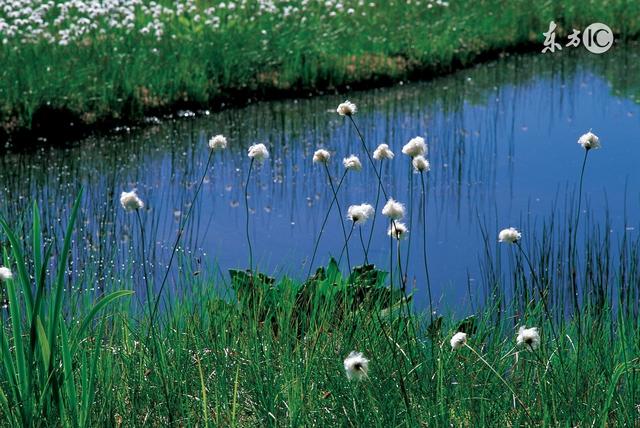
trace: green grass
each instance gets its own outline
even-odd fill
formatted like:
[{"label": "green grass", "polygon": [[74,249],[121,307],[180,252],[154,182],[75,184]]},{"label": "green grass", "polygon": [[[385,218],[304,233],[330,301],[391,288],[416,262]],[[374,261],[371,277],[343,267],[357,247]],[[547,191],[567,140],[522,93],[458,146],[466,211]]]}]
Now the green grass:
[{"label": "green grass", "polygon": [[[349,15],[346,4],[341,11],[322,2],[279,2],[272,11],[260,13],[257,0],[239,1],[235,10],[219,9],[213,14],[221,20],[218,27],[206,23],[208,3],[196,1],[192,10],[181,14],[163,15],[155,21],[164,26],[161,38],[139,31],[154,20],[138,6],[132,30],[110,28],[106,17],[91,18],[98,28],[78,36],[62,47],[58,30],[73,28],[78,17],[87,15],[75,11],[61,24],[53,24],[56,13],[45,15],[43,28],[53,33],[52,42],[45,41],[28,28],[0,45],[0,127],[7,133],[55,118],[51,111],[64,111],[64,117],[78,125],[89,125],[106,120],[138,119],[144,114],[152,114],[182,107],[220,106],[220,101],[242,102],[248,97],[291,91],[298,93],[342,87],[360,82],[421,77],[471,63],[484,53],[536,43],[542,46],[542,34],[552,19],[559,24],[559,38],[574,28],[582,29],[592,22],[605,22],[623,38],[636,37],[640,31],[640,5],[632,0],[592,1],[453,1],[446,7],[423,1],[404,2],[392,1],[372,7],[366,2]],[[299,7],[285,17],[285,7]],[[0,18],[13,22],[5,12],[0,11]],[[172,7],[176,3],[160,0],[160,4]]]},{"label": "green grass", "polygon": [[[31,236],[35,252],[26,256],[19,241],[5,222],[1,226],[12,247],[4,255],[4,265],[12,267],[15,277],[2,283],[8,295],[9,311],[2,311],[0,387],[0,417],[4,425],[25,426],[569,426],[634,426],[638,418],[640,341],[637,308],[638,242],[623,242],[632,251],[617,264],[608,252],[598,256],[627,276],[617,278],[605,300],[584,298],[580,316],[564,316],[564,306],[555,304],[553,328],[545,315],[540,299],[531,298],[520,307],[518,298],[505,305],[501,285],[512,284],[521,299],[523,288],[533,291],[532,279],[517,252],[512,253],[513,279],[495,279],[490,272],[497,262],[487,257],[484,284],[495,285],[482,310],[463,320],[446,314],[431,325],[426,313],[407,312],[399,292],[389,293],[386,273],[363,267],[346,279],[333,261],[304,284],[287,278],[249,277],[245,271],[233,271],[231,286],[215,287],[208,275],[184,274],[180,281],[195,291],[164,309],[151,329],[145,305],[136,306],[129,290],[117,290],[97,300],[80,298],[71,304],[64,288],[65,256],[50,274],[46,271],[49,249],[42,244],[38,209],[34,206]],[[347,380],[341,363],[351,350],[360,350],[370,361],[369,377],[361,382]],[[518,325],[539,326],[543,342],[539,350],[532,352],[515,347]],[[564,250],[546,249],[544,242],[530,238],[533,258],[542,264],[559,256]],[[469,347],[453,352],[448,342],[454,332],[462,330],[469,333]],[[553,274],[541,279],[554,299],[559,292]],[[68,222],[66,237],[71,237],[77,210],[76,204]],[[599,240],[585,242],[586,250],[603,248]],[[621,283],[635,288],[630,296],[621,291]],[[601,272],[597,267],[589,271],[597,278]],[[71,238],[61,244],[68,250]]]},{"label": "green grass", "polygon": [[[458,314],[444,314],[432,323],[428,314],[409,310],[399,291],[390,291],[386,273],[370,268],[345,276],[332,261],[307,282],[233,272],[231,285],[216,284],[210,271],[194,277],[186,270],[177,282],[192,291],[164,306],[155,320],[132,296],[141,284],[131,284],[98,297],[71,288],[67,272],[79,202],[71,210],[63,242],[52,245],[44,235],[37,206],[20,237],[6,221],[0,222],[4,265],[11,268],[15,277],[0,283],[8,307],[0,312],[0,418],[4,425],[25,426],[561,426],[634,426],[640,416],[638,293],[639,241],[623,239],[618,254],[588,217],[583,219],[579,256],[573,257],[571,216],[563,223],[552,218],[543,224],[538,238],[534,233],[523,239],[523,247],[539,277],[534,277],[521,251],[492,247],[494,232],[486,231],[481,285],[487,289],[482,308],[465,320]],[[44,103],[95,119],[111,116],[134,117],[145,111],[186,101],[204,103],[235,91],[334,86],[379,76],[401,78],[422,67],[445,70],[454,60],[466,62],[489,49],[504,48],[535,39],[551,19],[580,27],[593,20],[608,22],[622,34],[636,34],[634,4],[582,3],[577,8],[547,3],[531,8],[531,4],[486,2],[456,3],[423,19],[419,7],[397,5],[378,15],[327,24],[311,10],[304,31],[294,25],[268,36],[275,49],[262,50],[258,32],[275,24],[265,16],[250,23],[228,20],[218,33],[192,29],[192,21],[178,20],[169,28],[179,36],[161,41],[107,35],[61,48],[40,44],[2,49],[2,74],[3,116],[18,126],[28,125],[34,112]],[[361,382],[347,380],[341,364],[351,350],[362,351],[370,361],[369,377]],[[543,345],[534,353],[516,347],[516,333],[521,325],[540,327]],[[565,294],[576,270],[582,292],[578,309]],[[468,347],[452,352],[448,339],[460,329],[469,333]],[[548,317],[537,290],[542,289],[552,308]],[[406,66],[379,60],[375,57],[406,59]],[[363,37],[374,28],[386,38]],[[265,84],[257,70],[277,78]],[[114,47],[124,53],[111,62]],[[158,48],[158,59],[150,59],[151,48]],[[503,276],[506,253],[510,275]]]},{"label": "green grass", "polygon": [[[565,218],[558,217],[556,208],[538,224],[537,218],[527,218],[527,233],[518,244],[498,244],[484,221],[480,224],[486,247],[476,249],[482,256],[481,275],[476,284],[486,298],[472,315],[456,313],[430,314],[414,310],[398,279],[370,265],[343,274],[334,260],[303,282],[285,277],[275,278],[244,270],[231,270],[229,284],[219,284],[215,278],[227,278],[205,269],[198,275],[188,269],[177,269],[176,290],[190,290],[179,295],[157,294],[140,303],[132,290],[155,290],[154,284],[137,283],[130,274],[135,261],[124,267],[125,285],[109,287],[98,296],[74,286],[78,278],[69,273],[70,252],[77,251],[74,230],[80,223],[81,192],[70,212],[62,242],[51,242],[37,206],[14,227],[1,218],[2,265],[11,269],[14,277],[1,280],[0,291],[8,306],[0,311],[0,420],[6,426],[296,426],[551,426],[634,426],[640,416],[640,353],[639,296],[640,238],[624,235],[615,241],[608,220],[602,226],[592,214],[577,218],[582,194],[565,199]],[[370,361],[368,377],[360,381],[346,379],[342,360],[353,350],[362,352]],[[521,326],[540,328],[541,346],[534,351],[517,346],[516,335]],[[467,346],[453,352],[448,341],[459,330],[469,334]],[[101,257],[87,262],[83,269],[94,272]],[[151,302],[164,302],[154,318]],[[569,287],[574,282],[580,293],[575,300]],[[135,242],[140,246],[143,223]],[[423,284],[416,292],[427,293]]]}]

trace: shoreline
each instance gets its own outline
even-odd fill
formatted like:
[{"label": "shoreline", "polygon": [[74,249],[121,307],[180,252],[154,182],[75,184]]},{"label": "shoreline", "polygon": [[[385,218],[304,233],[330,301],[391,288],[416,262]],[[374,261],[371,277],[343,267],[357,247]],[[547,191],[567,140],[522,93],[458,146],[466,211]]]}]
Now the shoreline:
[{"label": "shoreline", "polygon": [[[301,98],[308,98],[330,94],[336,95],[348,91],[364,91],[393,86],[401,82],[413,82],[428,81],[498,60],[506,56],[531,54],[539,49],[539,44],[531,41],[506,48],[491,49],[478,53],[466,62],[457,56],[447,66],[431,64],[415,65],[404,74],[392,75],[382,72],[372,72],[372,77],[335,86],[328,85],[317,88],[307,88],[302,86],[286,89],[265,85],[254,90],[236,91],[225,91],[208,103],[188,102],[178,102],[162,108],[150,109],[144,112],[142,117],[115,118],[113,114],[90,124],[83,123],[81,116],[65,109],[42,108],[34,115],[31,128],[20,127],[14,132],[9,133],[4,129],[0,129],[0,150],[9,151],[31,150],[44,145],[63,146],[91,136],[101,136],[116,133],[122,128],[142,128],[167,121],[200,117],[227,109],[242,108],[254,103]],[[635,40],[635,36],[626,40]]]}]

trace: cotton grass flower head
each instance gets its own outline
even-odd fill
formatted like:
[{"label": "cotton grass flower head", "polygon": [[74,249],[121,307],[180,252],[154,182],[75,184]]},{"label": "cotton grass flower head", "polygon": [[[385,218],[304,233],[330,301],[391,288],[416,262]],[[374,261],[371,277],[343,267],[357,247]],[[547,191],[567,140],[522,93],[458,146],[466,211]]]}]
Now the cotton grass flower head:
[{"label": "cotton grass flower head", "polygon": [[594,149],[598,149],[601,147],[600,142],[598,136],[589,131],[588,133],[582,135],[577,142],[579,144],[586,150]]},{"label": "cotton grass flower head", "polygon": [[269,158],[269,154],[268,150],[264,144],[260,143],[259,144],[255,144],[249,147],[248,152],[248,156],[253,159],[260,163],[264,161],[265,159]]},{"label": "cotton grass flower head", "polygon": [[6,267],[2,266],[0,266],[0,281],[5,281],[13,278],[13,275],[10,269]]},{"label": "cotton grass flower head", "polygon": [[120,202],[123,208],[128,211],[132,211],[140,209],[144,207],[144,203],[138,196],[135,189],[131,190],[133,191],[127,192],[122,192],[120,198]]},{"label": "cotton grass flower head", "polygon": [[454,350],[458,350],[460,349],[466,344],[467,340],[467,334],[463,332],[456,332],[452,337],[450,341],[451,346],[453,351]]},{"label": "cotton grass flower head", "polygon": [[526,328],[522,325],[519,329],[517,337],[517,345],[524,348],[531,350],[535,350],[539,348],[541,340],[537,327]]},{"label": "cotton grass flower head", "polygon": [[394,153],[390,150],[388,145],[386,144],[381,144],[374,150],[373,157],[376,160],[390,159],[389,160],[394,158]]},{"label": "cotton grass flower head", "polygon": [[210,149],[214,150],[214,151],[218,150],[222,150],[226,149],[227,145],[227,139],[222,135],[220,134],[215,136],[210,139],[208,144]]},{"label": "cotton grass flower head", "polygon": [[356,224],[361,225],[365,223],[369,218],[375,214],[374,208],[369,204],[364,203],[359,205],[351,205],[348,210],[347,218],[352,221]]},{"label": "cotton grass flower head", "polygon": [[420,173],[429,171],[430,169],[430,164],[428,160],[421,155],[417,155],[419,156],[414,157],[412,161],[412,165],[413,165],[415,171]]},{"label": "cotton grass flower head", "polygon": [[385,205],[382,210],[382,214],[394,220],[399,220],[403,218],[405,213],[405,208],[403,204],[394,200],[393,198],[390,198]]},{"label": "cotton grass flower head", "polygon": [[357,111],[357,106],[353,103],[347,100],[346,101],[340,104],[339,105],[337,109],[337,113],[342,116],[350,116],[356,113]]},{"label": "cotton grass flower head", "polygon": [[501,230],[498,237],[500,242],[515,243],[521,239],[522,234],[516,229],[510,226],[509,228]]},{"label": "cotton grass flower head", "polygon": [[404,239],[409,231],[407,227],[404,223],[397,221],[393,221],[390,226],[387,232],[388,236],[392,237],[398,240]]},{"label": "cotton grass flower head", "polygon": [[343,163],[344,167],[348,170],[360,171],[362,169],[362,165],[359,159],[356,155],[351,155],[348,157],[343,159]]},{"label": "cotton grass flower head", "polygon": [[353,379],[360,380],[367,378],[369,360],[363,356],[361,352],[352,351],[344,361],[344,368],[348,379],[351,380]]},{"label": "cotton grass flower head", "polygon": [[427,147],[424,138],[418,136],[412,139],[406,144],[402,147],[402,153],[411,157],[422,156],[426,155],[427,151]]},{"label": "cotton grass flower head", "polygon": [[325,164],[329,162],[330,156],[330,152],[324,149],[319,149],[314,152],[313,159],[313,163],[321,163]]}]

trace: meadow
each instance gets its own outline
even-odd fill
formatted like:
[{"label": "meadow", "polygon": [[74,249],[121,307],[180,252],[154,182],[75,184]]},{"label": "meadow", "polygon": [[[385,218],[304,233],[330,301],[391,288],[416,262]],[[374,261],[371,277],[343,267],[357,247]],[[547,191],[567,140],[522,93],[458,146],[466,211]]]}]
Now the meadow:
[{"label": "meadow", "polygon": [[[576,138],[575,155],[582,158],[582,169],[576,172],[577,193],[570,197],[566,216],[545,212],[541,235],[527,235],[507,226],[493,231],[484,223],[485,247],[475,249],[482,257],[482,284],[488,292],[481,308],[469,316],[414,310],[401,256],[408,234],[421,245],[425,264],[410,268],[428,270],[427,231],[418,226],[408,231],[402,221],[408,209],[425,216],[426,186],[416,196],[417,204],[405,206],[386,194],[384,180],[379,175],[375,208],[367,204],[333,208],[342,187],[326,174],[334,198],[325,215],[338,215],[344,222],[344,256],[350,245],[367,247],[363,238],[373,220],[388,222],[389,265],[375,267],[355,258],[351,271],[341,271],[339,261],[313,263],[307,279],[273,278],[254,269],[248,197],[244,197],[246,231],[234,231],[233,240],[244,234],[247,246],[246,269],[231,270],[228,284],[215,284],[211,272],[181,271],[180,281],[193,285],[190,293],[167,300],[162,299],[167,274],[179,261],[176,249],[191,217],[189,211],[180,223],[164,277],[147,276],[143,215],[145,203],[135,191],[121,193],[120,204],[139,226],[133,239],[140,249],[141,280],[148,298],[139,300],[134,282],[105,289],[99,297],[73,288],[68,257],[75,245],[74,232],[80,222],[81,192],[67,215],[63,240],[49,240],[36,203],[21,224],[11,225],[2,219],[3,259],[0,277],[5,303],[1,334],[0,411],[5,424],[19,426],[602,426],[635,426],[639,417],[638,268],[640,264],[640,238],[626,238],[613,242],[607,224],[591,217],[583,202],[584,177],[607,144],[590,132]],[[405,143],[401,153],[392,153],[388,146],[373,147],[361,137],[354,103],[344,102],[336,111],[360,138],[361,149],[357,155],[319,148],[309,160],[321,174],[328,163],[342,161],[345,175],[355,173],[366,163],[411,162],[422,185],[429,177],[428,144],[419,136]],[[194,189],[193,201],[202,196],[200,190],[213,158],[227,147],[227,138],[217,134],[201,149],[209,151],[202,178]],[[247,147],[250,166],[243,184],[245,189],[270,152],[262,143]],[[501,267],[501,253],[506,253],[508,275]],[[430,283],[415,292],[430,293]]]},{"label": "meadow", "polygon": [[232,104],[243,104],[257,98],[308,94],[431,76],[464,66],[498,52],[542,47],[542,33],[553,19],[558,25],[558,37],[564,37],[574,28],[582,29],[593,22],[607,22],[622,41],[637,36],[640,29],[640,6],[632,0],[531,2],[523,1],[427,1],[349,2],[306,0],[298,2],[246,0],[210,3],[193,0],[128,1],[22,0],[3,3],[0,9],[0,126],[3,141],[13,136],[16,146],[25,143],[19,136],[30,130],[35,137],[53,139],[105,125],[170,114],[187,115],[198,109],[219,109]]}]

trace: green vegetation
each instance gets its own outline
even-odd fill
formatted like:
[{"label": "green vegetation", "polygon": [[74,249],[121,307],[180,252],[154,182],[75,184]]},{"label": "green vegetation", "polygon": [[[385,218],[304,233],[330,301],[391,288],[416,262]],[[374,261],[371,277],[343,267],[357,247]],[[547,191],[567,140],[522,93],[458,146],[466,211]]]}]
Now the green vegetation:
[{"label": "green vegetation", "polygon": [[[195,273],[183,265],[174,272],[181,295],[161,293],[191,210],[182,220],[163,281],[149,275],[145,249],[154,231],[144,229],[140,201],[121,202],[140,225],[127,239],[140,249],[141,258],[123,267],[118,280],[95,292],[75,285],[100,275],[100,264],[114,255],[100,246],[98,258],[74,259],[70,254],[84,251],[76,233],[82,222],[82,192],[71,209],[61,243],[54,240],[56,224],[43,224],[37,205],[10,224],[0,215],[0,297],[0,421],[11,426],[235,426],[635,426],[640,416],[639,348],[640,238],[625,234],[616,241],[608,224],[601,225],[582,213],[583,174],[595,135],[581,137],[585,155],[577,199],[566,197],[567,218],[545,217],[541,224],[529,218],[528,235],[507,229],[503,245],[496,242],[496,232],[481,221],[485,247],[476,249],[482,256],[481,277],[475,282],[485,300],[473,314],[418,312],[412,306],[413,298],[402,275],[401,240],[397,239],[398,270],[394,270],[394,239],[390,238],[390,273],[368,264],[342,272],[334,259],[303,281],[239,269],[221,275],[205,268]],[[132,117],[179,103],[200,104],[247,91],[294,90],[335,86],[377,78],[403,78],[421,70],[440,70],[471,61],[482,52],[530,43],[551,19],[580,28],[594,20],[609,22],[620,34],[635,35],[639,28],[637,5],[586,3],[576,6],[486,2],[444,4],[392,3],[383,11],[367,4],[329,16],[327,3],[309,3],[301,10],[284,12],[284,5],[258,13],[258,4],[239,3],[193,18],[205,7],[191,1],[179,14],[140,8],[139,20],[108,33],[75,33],[8,39],[1,53],[8,79],[2,79],[4,128],[27,126],[41,106],[65,110],[89,123],[113,116]],[[353,351],[360,351],[369,361],[362,379],[348,379],[342,362]],[[417,224],[410,236],[423,240],[424,268],[428,275],[425,231]],[[212,150],[190,207],[196,200],[214,154]],[[538,329],[530,345],[520,332],[522,327]],[[245,190],[247,243],[250,247],[248,194]],[[451,338],[462,331],[466,337],[452,349]],[[424,170],[421,174],[421,201],[425,201]],[[347,121],[357,125],[350,112],[341,111]],[[625,84],[616,90],[623,93],[634,88]],[[370,149],[357,129],[366,155]],[[378,192],[387,196],[379,175]],[[96,23],[108,20],[103,14],[95,15]],[[74,11],[58,12],[80,20]],[[71,273],[70,264],[86,264]],[[167,19],[160,32],[154,23]],[[423,283],[416,292],[430,293]]]},{"label": "green vegetation", "polygon": [[[498,245],[488,237],[482,282],[488,289],[484,309],[462,321],[452,314],[438,317],[410,312],[400,290],[389,291],[387,275],[371,266],[356,267],[349,277],[344,277],[333,260],[304,283],[284,278],[278,280],[246,271],[231,271],[231,284],[217,290],[208,274],[195,276],[187,270],[180,281],[194,291],[166,306],[151,324],[145,305],[136,306],[128,289],[112,291],[93,302],[92,294],[65,291],[65,255],[70,250],[78,204],[73,208],[57,268],[47,270],[53,245],[45,245],[36,206],[29,222],[34,226],[27,234],[33,251],[30,255],[4,220],[1,225],[11,249],[4,251],[4,264],[15,273],[1,282],[9,309],[1,314],[0,416],[4,423],[17,426],[633,426],[638,419],[640,335],[637,314],[640,239],[622,241],[617,260],[612,255],[611,243],[593,231],[579,253],[587,255],[583,268],[571,265],[565,270],[558,260],[566,260],[570,238],[558,236],[576,220],[572,216],[565,223],[552,219],[542,227],[545,238],[540,241],[524,236],[525,246],[511,245],[512,278],[500,275]],[[571,266],[578,268],[582,283],[581,308],[567,317],[561,285],[571,275]],[[370,360],[368,376],[363,380],[347,380],[342,361],[355,348]],[[516,344],[518,326],[538,326],[542,343],[536,351]],[[448,343],[454,332],[466,331],[469,345],[454,351]],[[547,303],[553,303],[550,315],[537,291],[540,285]],[[527,252],[540,276],[529,270]],[[606,280],[611,272],[616,281],[613,285]],[[548,237],[559,237],[557,248]]]},{"label": "green vegetation", "polygon": [[0,63],[0,128],[10,134],[22,128],[63,118],[74,122],[76,127],[112,119],[139,119],[144,114],[160,113],[174,108],[219,106],[221,101],[242,102],[248,97],[291,91],[302,93],[363,82],[423,76],[471,63],[487,52],[540,43],[551,19],[558,23],[558,37],[563,37],[574,28],[582,29],[592,22],[605,22],[623,38],[636,37],[640,31],[640,4],[629,0],[575,2],[571,1],[542,2],[485,0],[441,2],[416,1],[362,2],[358,5],[342,5],[336,1],[274,2],[249,0],[212,6],[195,0],[147,2],[107,6],[94,2],[56,1],[53,8],[38,0],[30,0],[31,10],[16,2],[16,10],[9,4],[0,10]]},{"label": "green vegetation", "polygon": [[[75,285],[87,279],[68,273],[81,216],[82,192],[75,200],[60,244],[51,239],[51,225],[43,225],[37,205],[12,226],[0,216],[2,255],[0,290],[6,305],[0,312],[0,418],[5,425],[18,426],[419,426],[633,426],[638,418],[640,334],[638,311],[639,294],[640,238],[625,234],[614,242],[608,222],[600,227],[589,214],[580,216],[584,174],[589,154],[599,147],[599,139],[590,132],[579,139],[584,154],[577,198],[566,200],[566,217],[546,216],[538,227],[529,223],[527,236],[512,228],[501,231],[501,245],[483,222],[482,274],[477,283],[485,299],[472,315],[415,312],[400,268],[402,241],[397,239],[398,268],[387,273],[371,265],[357,266],[344,276],[334,260],[304,281],[270,277],[252,270],[231,270],[229,284],[217,284],[215,272],[178,269],[176,289],[189,291],[177,296],[162,293],[167,275],[159,285],[147,273],[142,201],[132,192],[121,195],[121,205],[138,220],[139,229],[132,240],[140,248],[141,262],[131,260],[118,279],[97,294]],[[358,369],[363,379],[346,376],[343,360],[354,351],[362,352],[369,362]],[[351,114],[355,106],[345,103],[338,108],[360,136],[364,152],[369,150]],[[87,260],[77,272],[97,272],[108,252]],[[421,137],[408,143],[416,161],[427,148]],[[171,260],[190,216],[190,211],[180,223]],[[266,147],[252,147],[254,163],[266,156]],[[203,174],[191,200],[192,207],[207,174]],[[390,238],[390,266],[394,267],[394,238]],[[141,263],[144,284],[132,273]],[[418,225],[410,233],[427,242]],[[402,216],[389,213],[397,227]],[[429,293],[428,281],[416,292]],[[461,333],[466,335],[459,343],[450,342]],[[215,152],[210,150],[205,173]]]}]

